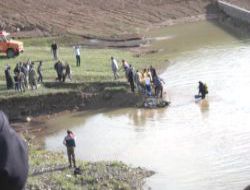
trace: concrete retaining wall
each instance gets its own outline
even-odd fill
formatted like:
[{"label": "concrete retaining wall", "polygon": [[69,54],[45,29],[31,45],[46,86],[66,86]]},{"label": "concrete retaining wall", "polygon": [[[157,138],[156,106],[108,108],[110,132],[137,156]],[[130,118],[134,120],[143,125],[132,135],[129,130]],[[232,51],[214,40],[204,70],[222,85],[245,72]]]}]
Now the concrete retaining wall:
[{"label": "concrete retaining wall", "polygon": [[226,14],[231,17],[236,19],[239,20],[246,22],[250,24],[250,11],[240,7],[224,1],[220,0],[218,0],[218,5],[221,10]]}]

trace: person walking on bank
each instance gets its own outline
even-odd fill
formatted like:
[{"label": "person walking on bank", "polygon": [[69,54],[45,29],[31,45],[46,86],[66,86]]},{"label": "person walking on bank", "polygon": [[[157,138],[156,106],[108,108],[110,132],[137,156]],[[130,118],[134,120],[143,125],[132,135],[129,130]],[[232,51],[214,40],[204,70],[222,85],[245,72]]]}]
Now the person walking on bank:
[{"label": "person walking on bank", "polygon": [[68,160],[70,165],[68,166],[71,167],[72,167],[72,160],[73,162],[74,169],[76,166],[75,158],[75,154],[74,150],[76,145],[75,142],[75,136],[72,131],[68,130],[67,131],[67,135],[64,139],[63,144],[66,146],[67,150]]},{"label": "person walking on bank", "polygon": [[117,61],[114,57],[111,57],[111,65],[112,71],[114,75],[114,80],[118,79],[119,77],[118,71],[119,69]]},{"label": "person walking on bank", "polygon": [[80,46],[78,45],[77,44],[74,48],[75,53],[76,57],[76,66],[79,67],[80,67],[81,60],[80,57]]},{"label": "person walking on bank", "polygon": [[67,77],[68,77],[71,82],[72,79],[71,74],[71,70],[70,66],[66,61],[65,66],[65,73],[63,77],[63,82],[65,82]]},{"label": "person walking on bank", "polygon": [[41,82],[42,84],[43,80],[42,69],[42,61],[40,61],[37,69],[38,77],[38,83]]},{"label": "person walking on bank", "polygon": [[51,49],[54,60],[57,60],[58,58],[58,47],[55,41],[51,44]]}]

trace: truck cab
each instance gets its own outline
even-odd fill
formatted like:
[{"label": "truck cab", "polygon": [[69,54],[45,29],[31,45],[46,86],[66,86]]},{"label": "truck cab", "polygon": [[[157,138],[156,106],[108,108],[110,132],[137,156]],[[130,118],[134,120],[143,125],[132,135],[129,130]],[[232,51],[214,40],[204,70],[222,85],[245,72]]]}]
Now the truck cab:
[{"label": "truck cab", "polygon": [[23,42],[18,41],[10,39],[10,34],[4,31],[0,31],[0,53],[4,53],[6,54],[8,58],[12,58],[18,55],[24,51],[23,46]]}]

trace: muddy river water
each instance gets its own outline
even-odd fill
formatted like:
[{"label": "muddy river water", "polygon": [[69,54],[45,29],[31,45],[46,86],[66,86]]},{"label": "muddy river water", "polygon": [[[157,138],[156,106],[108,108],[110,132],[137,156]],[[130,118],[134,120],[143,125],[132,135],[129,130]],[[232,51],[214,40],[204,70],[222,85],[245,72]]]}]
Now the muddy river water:
[{"label": "muddy river water", "polygon": [[[52,129],[51,133],[45,139],[45,147],[50,150],[60,150],[65,151],[62,142],[65,133],[65,129],[69,128],[73,130],[77,136],[77,145],[76,154],[78,158],[91,161],[108,160],[121,160],[133,166],[141,166],[156,171],[156,175],[148,179],[146,185],[158,190],[241,190],[250,183],[250,49],[250,42],[246,39],[238,39],[215,24],[208,22],[199,22],[191,24],[181,25],[150,31],[149,37],[157,37],[152,46],[161,49],[159,55],[168,53],[171,63],[161,76],[166,82],[167,96],[172,102],[171,106],[166,109],[155,110],[135,109],[104,110],[92,111],[70,114],[47,121],[47,125]],[[197,92],[197,83],[200,79],[208,84],[209,95],[206,101],[200,102],[195,102],[193,97]]]}]

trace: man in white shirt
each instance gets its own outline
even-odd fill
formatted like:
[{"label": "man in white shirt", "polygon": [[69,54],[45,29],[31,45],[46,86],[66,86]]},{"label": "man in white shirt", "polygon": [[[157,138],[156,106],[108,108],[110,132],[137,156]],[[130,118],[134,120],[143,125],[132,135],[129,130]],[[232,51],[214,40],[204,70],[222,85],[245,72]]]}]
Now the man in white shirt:
[{"label": "man in white shirt", "polygon": [[118,69],[119,69],[117,61],[114,57],[111,57],[111,65],[112,71],[114,75],[114,80],[118,79],[119,78]]},{"label": "man in white shirt", "polygon": [[74,47],[75,51],[76,59],[76,66],[79,67],[80,67],[80,46],[78,45]]}]

